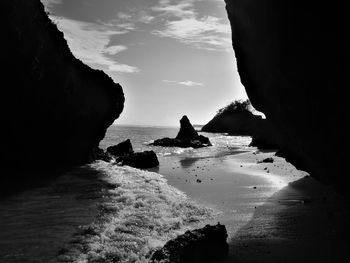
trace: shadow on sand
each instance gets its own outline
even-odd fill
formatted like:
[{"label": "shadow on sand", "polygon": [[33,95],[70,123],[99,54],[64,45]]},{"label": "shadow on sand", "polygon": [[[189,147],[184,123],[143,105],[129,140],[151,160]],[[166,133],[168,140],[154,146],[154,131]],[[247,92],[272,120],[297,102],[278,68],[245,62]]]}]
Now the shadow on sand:
[{"label": "shadow on sand", "polygon": [[268,199],[265,204],[257,208],[251,221],[237,232],[233,238],[229,240],[230,252],[228,258],[220,262],[331,262],[343,262],[348,257],[350,225],[349,199],[336,194],[328,187],[323,185],[310,177],[306,177],[288,185]]}]

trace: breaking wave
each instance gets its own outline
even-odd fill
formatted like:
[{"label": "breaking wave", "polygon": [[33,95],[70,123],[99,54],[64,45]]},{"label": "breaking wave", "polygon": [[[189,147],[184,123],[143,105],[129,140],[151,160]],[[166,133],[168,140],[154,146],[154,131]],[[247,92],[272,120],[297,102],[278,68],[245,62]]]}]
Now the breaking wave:
[{"label": "breaking wave", "polygon": [[196,228],[214,215],[214,211],[208,208],[199,205],[190,200],[184,193],[169,185],[164,177],[159,174],[136,169],[126,166],[122,167],[99,161],[90,166],[104,174],[103,178],[110,187],[100,207],[99,215],[93,224],[81,228],[81,230],[67,247],[61,250],[59,258],[60,262],[148,262],[153,251],[169,240],[189,229]]}]

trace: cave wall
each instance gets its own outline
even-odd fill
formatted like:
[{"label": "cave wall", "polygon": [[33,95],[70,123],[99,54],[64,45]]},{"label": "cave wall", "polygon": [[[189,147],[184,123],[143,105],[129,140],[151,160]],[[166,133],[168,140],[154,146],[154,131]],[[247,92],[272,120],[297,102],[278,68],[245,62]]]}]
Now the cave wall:
[{"label": "cave wall", "polygon": [[350,131],[347,125],[349,118],[348,102],[349,98],[350,55],[349,46],[349,17],[345,2],[339,1],[328,2],[292,0],[226,0],[228,15],[231,23],[233,47],[235,51],[239,73],[243,84],[252,103],[257,110],[264,112],[268,120],[273,124],[277,131],[276,140],[280,146],[281,152],[286,158],[300,168],[309,171],[311,175],[344,188],[344,183],[350,181],[344,170],[347,164],[347,139]]},{"label": "cave wall", "polygon": [[1,41],[1,61],[2,65],[1,82],[1,120],[3,135],[1,144],[2,160],[5,168],[11,168],[11,173],[2,175],[8,181],[12,179],[19,183],[27,173],[19,172],[13,175],[17,171],[46,171],[46,176],[50,176],[51,171],[68,169],[75,165],[84,163],[90,159],[93,148],[98,146],[99,142],[104,137],[106,130],[122,112],[124,103],[124,95],[121,87],[102,71],[92,69],[73,56],[63,35],[51,21],[45,12],[44,7],[39,0],[6,0],[1,3],[2,17],[1,15],[3,37]]}]

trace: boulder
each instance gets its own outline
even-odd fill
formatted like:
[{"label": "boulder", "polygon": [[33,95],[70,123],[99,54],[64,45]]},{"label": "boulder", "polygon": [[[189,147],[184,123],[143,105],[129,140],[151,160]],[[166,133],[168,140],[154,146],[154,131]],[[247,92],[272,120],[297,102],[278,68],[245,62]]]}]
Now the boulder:
[{"label": "boulder", "polygon": [[140,152],[127,154],[119,157],[116,159],[116,163],[123,165],[127,165],[136,168],[151,168],[159,166],[159,162],[157,156],[154,151],[143,151],[145,152]]},{"label": "boulder", "polygon": [[113,156],[121,156],[134,153],[132,145],[130,139],[127,139],[127,140],[116,145],[108,147],[106,151]]},{"label": "boulder", "polygon": [[228,245],[226,241],[227,237],[228,237],[226,229],[224,225],[217,224],[216,226],[207,225],[203,228],[191,231],[188,231],[172,240],[168,241],[164,246],[164,247],[154,252],[150,261],[152,263],[160,262],[165,263],[205,263],[214,262],[227,256],[228,252]]}]

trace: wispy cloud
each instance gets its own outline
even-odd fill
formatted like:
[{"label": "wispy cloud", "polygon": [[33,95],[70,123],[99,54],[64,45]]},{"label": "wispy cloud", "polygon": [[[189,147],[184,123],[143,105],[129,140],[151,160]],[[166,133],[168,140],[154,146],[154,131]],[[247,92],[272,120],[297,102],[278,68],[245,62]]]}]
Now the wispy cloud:
[{"label": "wispy cloud", "polygon": [[159,13],[164,16],[171,16],[175,17],[180,18],[192,17],[196,15],[195,11],[193,9],[193,1],[189,0],[187,1],[176,1],[160,0],[158,5],[151,8],[151,10]]},{"label": "wispy cloud", "polygon": [[151,33],[160,37],[166,37],[173,38],[185,44],[201,49],[226,51],[227,50],[231,51],[231,30],[229,24],[214,16],[202,16],[195,10],[195,3],[202,0],[160,0],[157,6],[156,6],[151,9],[160,16],[166,17],[166,20],[163,26],[160,30],[155,30]]},{"label": "wispy cloud", "polygon": [[190,80],[186,81],[181,81],[167,80],[163,80],[163,82],[176,84],[190,87],[200,86],[204,86],[204,84],[203,83],[195,82]]},{"label": "wispy cloud", "polygon": [[57,24],[59,29],[63,31],[66,39],[73,54],[84,62],[93,67],[102,68],[106,71],[122,73],[134,73],[139,71],[139,69],[135,67],[117,62],[114,58],[110,57],[126,50],[127,46],[118,45],[110,46],[110,40],[112,36],[124,34],[128,32],[127,30],[113,29],[107,26],[96,23],[91,23],[79,21],[61,17],[51,17]]},{"label": "wispy cloud", "polygon": [[134,31],[138,29],[138,24],[148,24],[154,21],[155,17],[153,16],[148,12],[144,10],[137,10],[139,11],[132,10],[134,11],[126,12],[118,12],[114,18],[106,22],[100,21],[99,22],[105,26],[114,27],[122,29],[129,31]]}]

